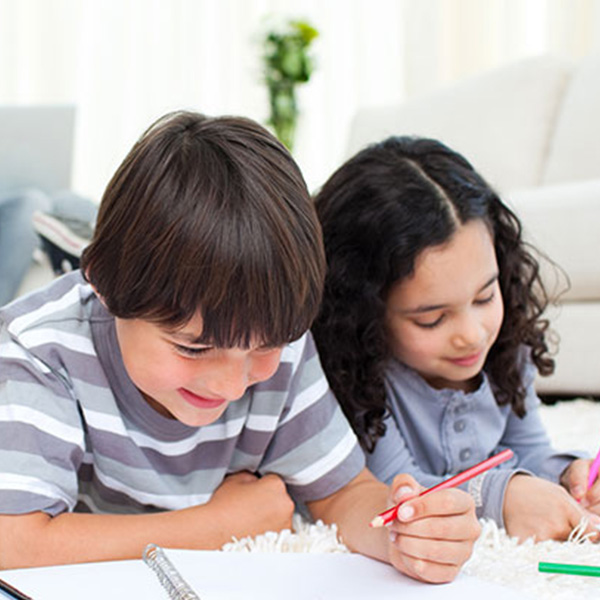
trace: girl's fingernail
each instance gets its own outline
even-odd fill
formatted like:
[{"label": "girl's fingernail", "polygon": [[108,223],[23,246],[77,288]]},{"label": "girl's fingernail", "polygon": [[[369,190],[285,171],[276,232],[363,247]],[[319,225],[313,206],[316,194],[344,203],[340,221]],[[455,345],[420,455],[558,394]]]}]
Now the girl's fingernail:
[{"label": "girl's fingernail", "polygon": [[414,513],[414,509],[412,506],[408,505],[402,505],[398,510],[398,518],[403,521],[408,520],[413,517]]},{"label": "girl's fingernail", "polygon": [[390,531],[389,533],[389,537],[390,541],[392,544],[395,543],[398,537],[398,535],[396,532]]},{"label": "girl's fingernail", "polygon": [[585,491],[585,490],[581,485],[577,485],[572,488],[572,495],[576,498],[580,498],[584,495]]},{"label": "girl's fingernail", "polygon": [[599,516],[595,514],[591,514],[589,517],[589,521],[591,525],[600,530],[600,518]]},{"label": "girl's fingernail", "polygon": [[403,497],[410,495],[414,495],[414,491],[411,487],[407,486],[402,486],[396,490],[394,494],[394,502],[400,502]]}]

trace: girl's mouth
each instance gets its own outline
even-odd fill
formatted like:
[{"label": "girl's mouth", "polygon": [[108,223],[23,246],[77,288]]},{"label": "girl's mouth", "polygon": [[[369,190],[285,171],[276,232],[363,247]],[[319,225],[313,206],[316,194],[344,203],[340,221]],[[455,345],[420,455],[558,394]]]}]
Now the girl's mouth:
[{"label": "girl's mouth", "polygon": [[473,365],[477,363],[480,359],[482,353],[478,351],[478,353],[463,357],[455,359],[451,359],[449,361],[458,366],[468,367]]}]

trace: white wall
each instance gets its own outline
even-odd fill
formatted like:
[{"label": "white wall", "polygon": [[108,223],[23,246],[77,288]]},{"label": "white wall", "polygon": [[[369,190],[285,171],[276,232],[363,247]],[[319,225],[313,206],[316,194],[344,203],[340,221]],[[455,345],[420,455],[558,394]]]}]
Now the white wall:
[{"label": "white wall", "polygon": [[0,103],[19,104],[70,102],[79,107],[73,185],[75,190],[98,199],[111,175],[137,137],[153,119],[174,108],[191,108],[211,114],[241,114],[263,122],[267,119],[267,94],[261,80],[260,39],[269,18],[306,18],[322,33],[314,45],[318,67],[310,83],[300,90],[301,119],[295,154],[313,190],[344,160],[349,121],[358,106],[396,103],[470,74],[533,54],[552,52],[576,59],[600,48],[600,0],[0,0]]}]

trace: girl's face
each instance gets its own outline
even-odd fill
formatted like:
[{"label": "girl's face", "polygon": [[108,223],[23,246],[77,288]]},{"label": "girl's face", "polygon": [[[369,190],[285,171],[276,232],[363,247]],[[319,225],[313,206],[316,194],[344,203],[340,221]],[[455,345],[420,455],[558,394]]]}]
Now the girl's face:
[{"label": "girl's face", "polygon": [[282,349],[256,346],[248,349],[235,348],[223,349],[196,343],[202,331],[203,324],[201,316],[197,316],[181,329],[172,331],[153,323],[139,319],[116,319],[116,331],[125,367],[133,382],[147,400],[158,412],[193,427],[206,425],[218,419],[230,403],[241,398],[248,387],[269,378],[277,371]]},{"label": "girl's face", "polygon": [[386,325],[393,354],[400,361],[415,370],[434,388],[451,388],[469,391],[476,387],[478,375],[483,367],[487,355],[498,335],[503,319],[503,304],[498,279],[498,267],[491,234],[482,220],[473,220],[459,228],[447,244],[427,248],[417,257],[414,274],[393,286],[386,301]]}]

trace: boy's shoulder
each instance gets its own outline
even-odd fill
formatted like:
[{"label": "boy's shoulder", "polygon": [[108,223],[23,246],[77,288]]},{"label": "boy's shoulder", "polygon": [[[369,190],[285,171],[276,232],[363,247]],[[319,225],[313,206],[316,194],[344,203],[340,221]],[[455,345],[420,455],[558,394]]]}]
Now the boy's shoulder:
[{"label": "boy's shoulder", "polygon": [[93,308],[95,295],[91,287],[84,279],[80,271],[74,271],[55,280],[45,287],[34,291],[16,300],[0,309],[0,326],[3,336],[7,335],[14,340],[24,341],[36,331],[54,330],[68,333],[70,329],[81,329],[82,325],[89,322]]},{"label": "boy's shoulder", "polygon": [[316,347],[310,331],[307,331],[299,338],[283,347],[279,365],[273,376],[252,386],[254,396],[265,392],[278,395],[287,402],[291,402],[300,393],[313,385],[326,383],[326,379],[321,367]]}]

